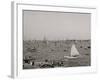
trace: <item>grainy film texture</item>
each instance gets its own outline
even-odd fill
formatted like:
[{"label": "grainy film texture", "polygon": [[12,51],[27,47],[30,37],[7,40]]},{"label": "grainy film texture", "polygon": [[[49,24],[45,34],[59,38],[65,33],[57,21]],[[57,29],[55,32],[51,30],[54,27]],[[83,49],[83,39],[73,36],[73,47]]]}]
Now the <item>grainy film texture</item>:
[{"label": "grainy film texture", "polygon": [[64,12],[46,11],[37,11],[23,10],[23,65],[23,69],[28,69],[49,68],[53,68],[60,67],[58,68],[69,67],[78,67],[87,66],[91,66],[91,28],[90,30],[91,24],[91,14],[87,13]]}]

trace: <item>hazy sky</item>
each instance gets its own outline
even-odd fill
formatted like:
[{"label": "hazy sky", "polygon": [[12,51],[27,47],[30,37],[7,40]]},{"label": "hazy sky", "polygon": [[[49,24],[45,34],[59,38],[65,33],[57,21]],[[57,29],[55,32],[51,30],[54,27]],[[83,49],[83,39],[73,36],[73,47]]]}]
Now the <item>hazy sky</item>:
[{"label": "hazy sky", "polygon": [[24,12],[23,19],[23,29],[24,33],[23,34],[24,40],[31,40],[36,39],[41,40],[45,37],[49,40],[65,39],[82,39],[80,40],[86,39],[90,39],[90,20],[91,16],[90,14],[80,13],[67,13],[57,12],[53,12],[37,11],[22,11]]}]

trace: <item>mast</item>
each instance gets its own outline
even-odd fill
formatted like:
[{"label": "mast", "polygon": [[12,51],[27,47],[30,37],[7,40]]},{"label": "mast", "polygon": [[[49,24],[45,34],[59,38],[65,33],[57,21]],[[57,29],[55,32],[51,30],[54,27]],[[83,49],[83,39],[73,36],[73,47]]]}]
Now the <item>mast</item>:
[{"label": "mast", "polygon": [[46,47],[48,45],[48,41],[46,37],[44,35],[43,42],[45,45]]}]

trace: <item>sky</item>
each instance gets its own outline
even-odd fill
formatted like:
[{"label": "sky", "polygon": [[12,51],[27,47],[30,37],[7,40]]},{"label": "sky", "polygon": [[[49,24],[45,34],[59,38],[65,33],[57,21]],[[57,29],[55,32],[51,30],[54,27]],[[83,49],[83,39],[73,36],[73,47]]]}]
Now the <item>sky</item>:
[{"label": "sky", "polygon": [[42,11],[32,11],[24,10],[23,13],[23,39],[26,40],[43,40],[44,38],[44,37],[48,40],[63,40],[67,39],[82,40],[86,40],[90,39],[91,34],[90,27],[91,21],[90,23],[91,14],[87,13],[74,13],[62,12],[58,12]]}]

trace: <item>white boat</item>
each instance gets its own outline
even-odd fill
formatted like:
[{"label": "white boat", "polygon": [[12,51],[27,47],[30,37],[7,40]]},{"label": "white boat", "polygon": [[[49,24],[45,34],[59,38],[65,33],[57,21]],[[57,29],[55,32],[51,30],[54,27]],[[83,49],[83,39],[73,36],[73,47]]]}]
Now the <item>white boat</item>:
[{"label": "white boat", "polygon": [[75,58],[79,57],[80,54],[79,53],[74,43],[71,48],[71,52],[69,56],[64,56],[64,58],[71,59],[71,58]]}]

